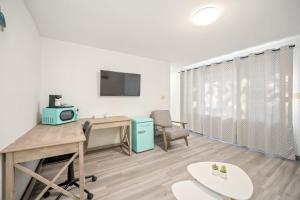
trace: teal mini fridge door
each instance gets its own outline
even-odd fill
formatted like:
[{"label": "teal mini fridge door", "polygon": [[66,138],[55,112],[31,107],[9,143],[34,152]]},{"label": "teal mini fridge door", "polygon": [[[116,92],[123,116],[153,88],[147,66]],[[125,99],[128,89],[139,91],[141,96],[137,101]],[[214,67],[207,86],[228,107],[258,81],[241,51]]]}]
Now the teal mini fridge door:
[{"label": "teal mini fridge door", "polygon": [[137,119],[133,119],[132,124],[132,147],[133,151],[137,152],[141,152],[153,149],[154,147],[154,139],[153,126],[153,122],[151,118],[139,118]]}]

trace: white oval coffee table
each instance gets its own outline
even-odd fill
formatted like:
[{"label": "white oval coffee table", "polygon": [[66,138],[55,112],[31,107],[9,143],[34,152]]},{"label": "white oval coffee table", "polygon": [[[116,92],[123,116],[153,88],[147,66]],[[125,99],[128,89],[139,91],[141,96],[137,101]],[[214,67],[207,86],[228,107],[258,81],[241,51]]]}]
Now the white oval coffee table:
[{"label": "white oval coffee table", "polygon": [[[244,200],[248,199],[252,196],[253,190],[253,185],[251,180],[247,174],[243,170],[237,166],[228,163],[212,162],[201,162],[197,163],[191,164],[187,167],[188,172],[200,183],[211,190],[217,193],[222,195],[233,199]],[[225,165],[227,168],[227,179],[224,179],[218,176],[212,175],[212,167],[211,167],[214,163],[221,167],[221,165]]]},{"label": "white oval coffee table", "polygon": [[172,185],[172,191],[177,200],[223,200],[223,197],[220,195],[206,188],[199,183],[195,180],[187,180],[183,181],[177,182]]}]

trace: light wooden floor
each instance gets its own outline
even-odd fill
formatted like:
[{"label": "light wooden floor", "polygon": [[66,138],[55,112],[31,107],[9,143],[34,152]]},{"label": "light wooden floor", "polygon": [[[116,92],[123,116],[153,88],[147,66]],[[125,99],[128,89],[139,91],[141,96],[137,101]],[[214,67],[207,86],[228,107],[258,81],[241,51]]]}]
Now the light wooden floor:
[{"label": "light wooden floor", "polygon": [[[300,164],[297,162],[274,158],[267,157],[262,154],[250,151],[244,148],[237,147],[194,134],[192,134],[189,139],[190,146],[186,147],[183,140],[173,142],[171,149],[167,153],[161,149],[161,140],[157,141],[154,150],[138,154],[133,154],[132,158],[125,155],[118,148],[86,154],[85,161],[85,169],[86,175],[93,174],[98,176],[98,181],[91,183],[87,183],[86,186],[94,195],[94,199],[104,200],[174,200],[171,190],[171,185],[178,181],[192,179],[186,170],[186,166],[192,163],[202,161],[218,161],[231,163],[240,166],[249,175],[253,182],[254,186],[254,193],[251,199],[270,200],[300,200]],[[61,164],[56,164],[43,169],[42,175],[46,177],[53,177]],[[38,192],[41,188],[41,185],[37,184],[34,193]],[[54,191],[48,199],[52,199],[56,193]],[[74,189],[72,191],[76,192],[78,190]]]}]

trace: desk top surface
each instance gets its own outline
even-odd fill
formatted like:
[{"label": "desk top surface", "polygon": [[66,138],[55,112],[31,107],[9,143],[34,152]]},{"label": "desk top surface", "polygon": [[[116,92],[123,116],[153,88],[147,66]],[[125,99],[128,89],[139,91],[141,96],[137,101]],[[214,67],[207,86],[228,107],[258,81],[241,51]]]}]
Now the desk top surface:
[{"label": "desk top surface", "polygon": [[26,150],[52,146],[59,145],[74,143],[84,141],[86,140],[84,135],[82,132],[82,121],[79,121],[66,124],[54,126],[55,125],[45,125],[39,124],[24,134],[16,140],[1,151],[0,153],[6,153],[11,152],[22,151]]},{"label": "desk top surface", "polygon": [[79,121],[60,125],[47,125],[39,124],[24,134],[12,143],[0,151],[0,153],[5,153],[12,152],[21,151],[46,147],[58,145],[62,145],[84,141],[86,140],[84,135],[82,132],[82,123],[87,120],[91,121],[93,125],[94,124],[98,124],[118,122],[129,121],[132,119],[125,116],[111,116],[113,117],[99,118],[90,118],[80,119]]},{"label": "desk top surface", "polygon": [[124,116],[110,116],[112,117],[100,118],[85,118],[81,119],[82,122],[87,120],[91,122],[93,124],[100,124],[111,123],[118,122],[131,121],[131,118]]}]

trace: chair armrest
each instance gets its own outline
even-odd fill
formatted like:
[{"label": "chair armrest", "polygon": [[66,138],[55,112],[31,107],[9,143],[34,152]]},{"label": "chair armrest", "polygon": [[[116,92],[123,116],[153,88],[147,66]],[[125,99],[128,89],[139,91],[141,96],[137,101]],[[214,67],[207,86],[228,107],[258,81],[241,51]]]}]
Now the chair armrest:
[{"label": "chair armrest", "polygon": [[184,124],[188,124],[189,123],[177,121],[171,121],[174,123]]},{"label": "chair armrest", "polygon": [[172,123],[176,123],[181,124],[182,128],[185,128],[185,125],[189,123],[177,121],[172,121]]},{"label": "chair armrest", "polygon": [[168,127],[160,124],[154,124],[154,126],[158,126],[162,128],[165,128]]}]

